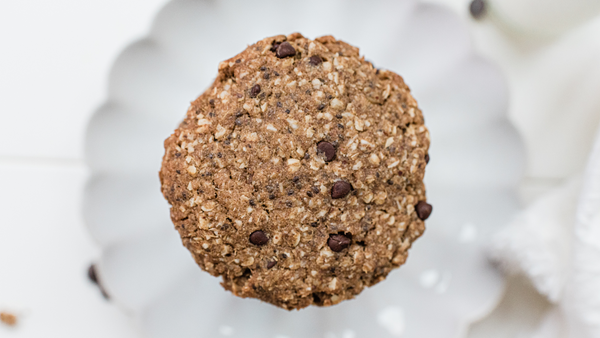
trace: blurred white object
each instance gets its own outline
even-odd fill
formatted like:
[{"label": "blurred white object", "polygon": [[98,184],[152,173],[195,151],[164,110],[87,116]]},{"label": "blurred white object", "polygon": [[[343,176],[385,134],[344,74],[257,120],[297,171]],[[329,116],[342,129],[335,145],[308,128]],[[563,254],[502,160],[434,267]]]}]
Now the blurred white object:
[{"label": "blurred white object", "polygon": [[596,0],[487,0],[490,14],[496,17],[504,25],[520,34],[548,36],[561,33],[585,21],[594,17],[600,13],[600,1]]},{"label": "blurred white object", "polygon": [[[85,193],[84,216],[92,234],[104,249],[99,268],[100,277],[112,298],[137,317],[147,337],[209,337],[242,333],[244,338],[287,336],[292,338],[313,337],[459,337],[470,321],[480,318],[495,306],[502,290],[503,279],[487,261],[484,254],[491,233],[507,222],[517,210],[516,189],[524,164],[520,139],[506,117],[507,98],[504,79],[489,63],[474,54],[466,30],[456,15],[443,7],[412,1],[380,1],[376,4],[359,1],[304,1],[300,3],[268,1],[202,1],[174,0],[160,12],[149,37],[130,45],[117,60],[111,72],[108,99],[90,121],[86,143],[86,160],[93,173]],[[362,53],[378,67],[388,68],[402,75],[419,101],[432,135],[431,162],[427,170],[428,199],[436,206],[425,235],[411,250],[407,265],[389,275],[387,280],[365,291],[355,299],[330,308],[311,308],[291,313],[252,299],[242,300],[223,290],[216,279],[199,269],[183,246],[169,219],[168,206],[161,196],[157,174],[163,152],[163,141],[182,119],[188,104],[208,86],[215,76],[219,62],[243,50],[247,44],[267,36],[298,31],[312,38],[329,33],[360,47]]]},{"label": "blurred white object", "polygon": [[557,302],[562,294],[570,271],[570,256],[572,248],[572,226],[577,205],[577,200],[581,187],[580,179],[576,178],[548,194],[540,198],[514,221],[495,236],[494,249],[493,253],[505,268],[511,272],[524,271],[541,293],[547,296],[550,301]]},{"label": "blurred white object", "polygon": [[575,239],[572,252],[572,267],[565,290],[565,306],[569,327],[570,337],[578,337],[585,338],[600,337],[600,195],[600,130],[588,163],[576,215],[574,234]]},{"label": "blurred white object", "polygon": [[600,131],[594,148],[591,154],[583,180],[576,178],[549,194],[541,198],[523,213],[515,222],[498,234],[493,247],[493,253],[509,270],[521,272],[528,276],[534,283],[538,290],[556,305],[546,316],[533,338],[600,338],[600,149]]},{"label": "blurred white object", "polygon": [[[494,245],[495,256],[510,270],[522,272],[529,277],[539,292],[556,304],[539,326],[535,338],[577,338],[600,337],[600,275],[599,271],[600,223],[594,216],[600,209],[597,205],[591,206],[590,200],[599,198],[600,189],[595,181],[600,173],[598,141],[593,151],[594,138],[599,137],[600,103],[600,1],[490,1],[490,19],[472,25],[478,49],[497,63],[507,75],[511,100],[509,113],[524,137],[528,152],[528,169],[523,191],[530,197],[539,191],[550,191],[535,202],[506,229],[499,234]],[[498,18],[504,15],[507,21],[499,23]],[[588,161],[585,177],[580,178]]]},{"label": "blurred white object", "polygon": [[506,35],[499,29],[488,22],[484,22],[474,28],[478,49],[500,66],[508,78],[510,97],[509,115],[525,139],[528,156],[527,176],[536,179],[563,179],[581,172],[591,148],[600,118],[600,41],[600,17],[597,18],[558,37],[552,41],[547,42],[532,38],[523,38]]}]

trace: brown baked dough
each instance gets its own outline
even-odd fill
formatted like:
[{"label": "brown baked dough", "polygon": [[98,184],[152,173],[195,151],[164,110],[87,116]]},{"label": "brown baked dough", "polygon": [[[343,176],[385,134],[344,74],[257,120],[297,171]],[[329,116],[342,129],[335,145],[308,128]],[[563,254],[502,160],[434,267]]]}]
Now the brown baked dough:
[{"label": "brown baked dough", "polygon": [[214,84],[192,103],[183,122],[165,142],[165,153],[160,174],[163,194],[171,205],[171,218],[183,241],[199,266],[210,274],[223,277],[222,285],[237,296],[257,298],[286,309],[299,309],[310,305],[329,306],[354,297],[366,287],[382,281],[391,270],[403,264],[413,241],[424,233],[424,220],[432,211],[426,200],[423,179],[430,140],[422,114],[402,77],[390,71],[377,69],[361,57],[357,48],[327,35],[312,41],[297,33],[263,39],[232,58],[221,63]]}]

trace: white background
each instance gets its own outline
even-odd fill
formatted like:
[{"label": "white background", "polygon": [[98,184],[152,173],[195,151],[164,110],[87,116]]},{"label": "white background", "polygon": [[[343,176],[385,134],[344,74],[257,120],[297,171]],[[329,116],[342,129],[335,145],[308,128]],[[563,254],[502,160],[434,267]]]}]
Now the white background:
[{"label": "white background", "polygon": [[81,196],[86,176],[83,160],[83,139],[86,124],[93,111],[103,100],[109,68],[120,51],[133,40],[143,36],[149,28],[153,16],[167,0],[108,0],[98,1],[64,0],[0,0],[0,206],[0,311],[9,311],[18,315],[20,324],[13,329],[0,324],[0,337],[134,337],[139,336],[130,319],[117,308],[103,299],[96,288],[87,280],[86,269],[100,252],[87,233],[81,217]]}]

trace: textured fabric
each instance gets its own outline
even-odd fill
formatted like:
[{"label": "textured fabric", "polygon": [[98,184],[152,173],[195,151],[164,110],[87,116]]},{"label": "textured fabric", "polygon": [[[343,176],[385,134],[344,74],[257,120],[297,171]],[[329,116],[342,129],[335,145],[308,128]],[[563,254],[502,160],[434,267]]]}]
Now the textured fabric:
[{"label": "textured fabric", "polygon": [[514,273],[521,273],[529,277],[539,292],[547,296],[550,301],[556,304],[554,308],[546,314],[532,338],[593,338],[600,337],[600,134],[598,134],[594,148],[590,155],[586,171],[582,178],[575,177],[538,200],[519,215],[516,220],[495,237],[492,253],[494,258],[508,271]]}]

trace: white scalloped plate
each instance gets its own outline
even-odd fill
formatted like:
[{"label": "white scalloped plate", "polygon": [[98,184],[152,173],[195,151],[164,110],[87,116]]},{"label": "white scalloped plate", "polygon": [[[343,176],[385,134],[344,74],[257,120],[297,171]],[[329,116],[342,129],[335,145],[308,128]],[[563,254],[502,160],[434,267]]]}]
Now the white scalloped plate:
[{"label": "white scalloped plate", "polygon": [[[92,173],[85,192],[84,215],[90,231],[103,249],[98,270],[107,290],[118,304],[135,315],[147,337],[303,337],[351,338],[374,337],[459,337],[469,322],[487,313],[498,301],[503,285],[502,276],[487,262],[484,252],[490,233],[508,220],[516,212],[516,186],[524,166],[522,143],[506,117],[507,95],[504,79],[493,66],[473,53],[465,27],[452,12],[440,6],[413,1],[328,1],[308,0],[303,2],[174,0],[159,13],[149,36],[130,45],[120,56],[111,70],[108,98],[91,119],[86,140],[86,159]],[[329,308],[312,308],[289,312],[255,300],[236,298],[218,286],[219,280],[201,271],[184,248],[169,218],[168,206],[160,194],[158,176],[163,150],[162,143],[183,117],[189,103],[207,87],[216,75],[218,62],[243,50],[247,44],[272,35],[298,31],[312,38],[328,33],[361,47],[361,52],[377,66],[401,73],[422,107],[432,136],[431,161],[426,174],[428,197],[435,207],[425,235],[412,247],[407,264],[389,275],[387,280],[363,292],[358,298]]]}]

